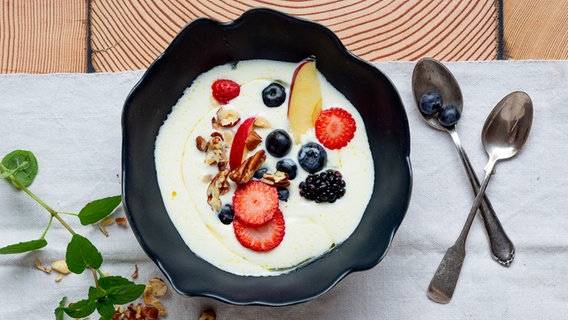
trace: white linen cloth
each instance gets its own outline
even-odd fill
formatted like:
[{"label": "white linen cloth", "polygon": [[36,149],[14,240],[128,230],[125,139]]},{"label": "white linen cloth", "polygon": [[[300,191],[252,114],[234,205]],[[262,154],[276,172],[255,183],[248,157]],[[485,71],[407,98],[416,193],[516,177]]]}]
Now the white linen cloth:
[{"label": "white linen cloth", "polygon": [[[426,288],[445,251],[459,234],[474,197],[460,160],[449,135],[431,128],[422,120],[413,101],[410,83],[414,63],[406,62],[375,63],[397,86],[407,112],[411,135],[411,158],[414,182],[411,203],[385,259],[371,270],[351,274],[323,296],[305,303],[284,307],[235,306],[207,298],[181,296],[172,290],[161,300],[169,314],[167,319],[196,319],[204,309],[214,309],[219,319],[563,319],[568,315],[568,173],[566,169],[568,146],[568,61],[495,61],[446,63],[461,85],[465,103],[458,129],[464,146],[481,181],[487,157],[481,145],[480,134],[486,116],[505,95],[516,90],[526,91],[531,97],[534,105],[533,127],[524,149],[514,159],[498,163],[487,193],[504,227],[516,246],[516,258],[509,268],[502,267],[491,258],[486,234],[480,220],[476,218],[467,241],[467,255],[454,297],[448,305],[435,304],[426,297]],[[40,171],[30,189],[57,210],[78,212],[88,201],[121,193],[121,115],[124,99],[144,72],[138,71],[110,74],[0,75],[0,157],[15,149],[31,149],[38,158]],[[86,296],[87,288],[93,283],[91,274],[68,275],[56,283],[54,274],[47,275],[34,267],[36,257],[45,264],[63,258],[70,234],[55,221],[46,238],[49,243],[43,250],[25,254],[0,256],[0,319],[50,319],[62,296],[73,302]],[[142,251],[129,227],[109,226],[107,238],[94,226],[82,227],[74,217],[63,216],[75,229],[90,239],[104,255],[103,271],[129,278],[137,264],[140,284],[153,277],[163,277],[160,271]],[[4,181],[0,181],[0,246],[38,238],[49,220],[47,212],[22,192],[18,192]],[[114,216],[125,216],[120,208]]]}]

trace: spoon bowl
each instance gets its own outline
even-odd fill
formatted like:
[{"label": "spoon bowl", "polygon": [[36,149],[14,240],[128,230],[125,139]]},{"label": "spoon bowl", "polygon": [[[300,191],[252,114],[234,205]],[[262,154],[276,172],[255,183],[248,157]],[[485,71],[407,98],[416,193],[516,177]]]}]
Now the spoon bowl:
[{"label": "spoon bowl", "polygon": [[501,100],[488,117],[483,128],[482,143],[490,158],[493,157],[497,160],[502,160],[510,158],[518,153],[527,139],[532,125],[533,109],[530,97],[524,92],[517,91],[510,94]]},{"label": "spoon bowl", "polygon": [[[447,67],[432,58],[426,57],[418,61],[414,69],[412,80],[413,95],[417,106],[423,94],[430,92],[438,92],[442,98],[444,105],[452,104],[456,106],[461,113],[463,109],[463,99],[461,91],[457,81]],[[448,132],[450,128],[442,126],[439,122],[437,115],[429,115],[419,112],[424,120],[432,127],[439,130]]]}]

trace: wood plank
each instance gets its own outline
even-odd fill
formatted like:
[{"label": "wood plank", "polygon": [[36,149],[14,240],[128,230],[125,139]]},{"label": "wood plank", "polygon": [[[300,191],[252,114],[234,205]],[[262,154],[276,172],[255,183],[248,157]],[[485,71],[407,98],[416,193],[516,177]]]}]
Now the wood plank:
[{"label": "wood plank", "polygon": [[548,59],[552,60],[559,59],[568,59],[568,1],[564,0],[550,0],[546,1],[536,0],[503,0],[504,48],[505,58],[512,59]]},{"label": "wood plank", "polygon": [[412,61],[424,56],[430,56],[445,61],[470,60],[491,60],[497,58],[497,13],[496,2],[492,0],[475,1],[465,0],[442,1],[372,0],[314,0],[310,1],[252,0],[218,1],[200,0],[185,1],[179,0],[151,0],[138,2],[115,0],[91,0],[92,62],[95,71],[112,71],[144,69],[162,52],[177,33],[188,22],[197,17],[207,17],[222,21],[234,20],[247,10],[254,7],[267,7],[319,22],[331,29],[353,53],[369,61],[404,60]]},{"label": "wood plank", "polygon": [[86,72],[87,60],[87,22],[88,8],[87,1],[67,0],[0,0],[0,73],[43,73],[66,72]]}]

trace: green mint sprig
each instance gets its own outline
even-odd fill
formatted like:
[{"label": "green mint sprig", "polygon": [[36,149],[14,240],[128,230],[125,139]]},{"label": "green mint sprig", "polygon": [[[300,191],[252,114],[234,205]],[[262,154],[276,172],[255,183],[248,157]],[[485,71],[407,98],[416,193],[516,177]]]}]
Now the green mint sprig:
[{"label": "green mint sprig", "polygon": [[54,210],[36,195],[28,189],[34,180],[38,172],[38,162],[32,151],[20,150],[15,150],[6,155],[0,163],[0,179],[4,179],[12,184],[15,188],[24,192],[46,209],[50,215],[48,223],[45,229],[38,239],[31,240],[8,245],[0,248],[0,254],[15,254],[33,251],[43,248],[48,244],[45,237],[54,219],[70,232],[72,237],[66,249],[65,260],[70,271],[76,274],[82,274],[87,268],[92,271],[95,285],[88,288],[87,298],[81,300],[66,307],[66,297],[62,299],[54,312],[57,320],[64,319],[65,314],[73,318],[84,318],[97,311],[102,319],[112,319],[115,314],[115,305],[122,305],[138,299],[144,293],[145,285],[135,283],[120,276],[105,276],[100,269],[103,262],[102,254],[88,239],[76,233],[60,215],[64,214],[78,217],[82,225],[89,225],[100,221],[112,213],[121,204],[121,195],[91,201],[78,214]]}]

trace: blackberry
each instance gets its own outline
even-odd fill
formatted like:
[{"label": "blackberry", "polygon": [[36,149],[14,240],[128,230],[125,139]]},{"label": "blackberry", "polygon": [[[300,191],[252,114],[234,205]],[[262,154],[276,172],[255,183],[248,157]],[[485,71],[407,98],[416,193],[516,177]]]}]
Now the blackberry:
[{"label": "blackberry", "polygon": [[317,203],[326,202],[333,203],[344,195],[346,190],[345,189],[346,183],[342,178],[342,174],[338,171],[330,169],[316,174],[309,174],[304,181],[301,182],[299,186],[301,196],[309,200],[315,201]]}]

